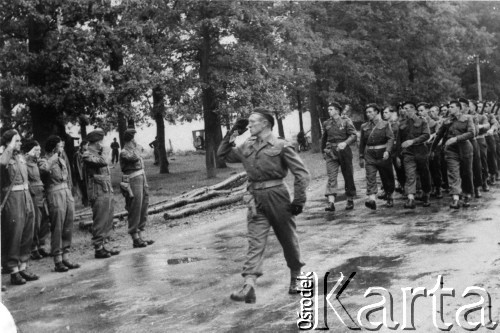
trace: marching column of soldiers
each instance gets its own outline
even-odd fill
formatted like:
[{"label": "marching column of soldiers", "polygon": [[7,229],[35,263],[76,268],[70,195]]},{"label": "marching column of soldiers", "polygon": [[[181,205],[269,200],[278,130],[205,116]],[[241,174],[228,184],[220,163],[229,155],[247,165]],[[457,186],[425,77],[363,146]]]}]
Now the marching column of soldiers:
[{"label": "marching column of soldiers", "polygon": [[[2,274],[10,274],[11,285],[22,285],[29,281],[39,280],[39,276],[28,269],[29,259],[38,260],[52,255],[54,262],[54,272],[62,272],[80,268],[80,264],[70,260],[75,209],[75,201],[73,195],[76,191],[73,182],[70,163],[64,149],[64,142],[59,136],[53,135],[47,138],[44,148],[45,153],[42,157],[40,144],[34,140],[22,140],[20,135],[15,129],[5,130],[1,137],[1,144],[3,151],[0,156],[1,204],[1,254]],[[114,202],[109,166],[103,151],[104,130],[96,129],[85,137],[74,157],[75,182],[82,198],[83,206],[90,205],[92,210],[92,243],[95,249],[95,258],[102,259],[116,255],[120,252],[108,246],[113,225]],[[129,215],[129,230],[134,248],[150,246],[155,241],[142,239],[147,220],[148,196],[146,176],[143,169],[144,165],[134,140],[135,130],[130,129],[125,132],[126,144],[120,158],[125,190],[126,208]]]}]

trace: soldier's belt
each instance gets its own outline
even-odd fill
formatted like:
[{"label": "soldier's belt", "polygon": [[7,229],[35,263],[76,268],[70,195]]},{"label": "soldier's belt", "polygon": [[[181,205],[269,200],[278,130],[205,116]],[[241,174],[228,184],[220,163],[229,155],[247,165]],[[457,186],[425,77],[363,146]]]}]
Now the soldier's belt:
[{"label": "soldier's belt", "polygon": [[94,175],[93,178],[97,180],[111,181],[111,177],[108,175]]},{"label": "soldier's belt", "polygon": [[476,136],[476,139],[481,139],[486,137],[487,135],[488,134],[484,134]]},{"label": "soldier's belt", "polygon": [[144,169],[140,169],[142,170],[139,170],[127,175],[123,175],[126,176],[130,179],[136,177],[144,174]]},{"label": "soldier's belt", "polygon": [[329,142],[331,141],[327,142],[328,143],[325,145],[329,146],[333,146],[331,147],[339,146],[337,145],[341,143],[345,141],[344,140],[336,142]]},{"label": "soldier's belt", "polygon": [[384,149],[386,148],[386,144],[382,144],[384,145],[368,146],[366,146],[366,149],[373,150],[380,149]]},{"label": "soldier's belt", "polygon": [[[25,184],[21,184],[12,186],[11,191],[11,192],[18,191],[22,191],[30,189],[28,183],[23,183]],[[9,188],[10,187],[6,187],[1,190],[6,191],[9,189]]]},{"label": "soldier's belt", "polygon": [[64,189],[68,189],[68,187],[67,183],[60,183],[62,184],[54,185],[50,186],[47,191],[50,193],[51,192],[52,192]]},{"label": "soldier's belt", "polygon": [[38,182],[34,182],[29,184],[30,186],[35,187],[40,186],[44,186],[43,182],[39,181]]},{"label": "soldier's belt", "polygon": [[275,180],[271,180],[256,182],[251,182],[249,186],[249,189],[257,190],[261,189],[265,189],[278,186],[283,184],[283,180],[281,179],[273,179]]}]

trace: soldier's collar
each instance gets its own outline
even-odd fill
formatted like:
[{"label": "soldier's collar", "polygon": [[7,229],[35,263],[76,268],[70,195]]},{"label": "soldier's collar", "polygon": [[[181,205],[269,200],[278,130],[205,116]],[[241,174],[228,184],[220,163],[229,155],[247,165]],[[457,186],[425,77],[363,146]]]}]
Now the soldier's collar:
[{"label": "soldier's collar", "polygon": [[276,141],[276,139],[273,134],[271,131],[268,135],[261,139],[263,144],[269,143],[274,146]]}]

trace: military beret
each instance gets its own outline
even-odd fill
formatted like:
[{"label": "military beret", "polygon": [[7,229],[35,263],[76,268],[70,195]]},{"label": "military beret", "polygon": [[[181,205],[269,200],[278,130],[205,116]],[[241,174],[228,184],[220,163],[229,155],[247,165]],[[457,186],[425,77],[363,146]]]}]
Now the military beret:
[{"label": "military beret", "polygon": [[462,108],[460,101],[461,100],[452,100],[447,104],[449,105],[453,104],[457,105],[459,109],[463,109]]},{"label": "military beret", "polygon": [[459,98],[458,101],[458,102],[467,104],[467,105],[469,104],[469,100],[466,100],[468,99],[461,97],[463,98]]},{"label": "military beret", "polygon": [[417,104],[417,108],[421,106],[425,106],[423,107],[428,108],[430,107],[428,103],[426,102],[420,102]]},{"label": "military beret", "polygon": [[1,141],[1,145],[8,145],[14,136],[18,134],[18,132],[14,129],[9,129],[2,134]]},{"label": "military beret", "polygon": [[103,139],[105,134],[103,130],[101,129],[95,129],[95,130],[87,134],[86,139],[88,141],[91,143],[99,141]]},{"label": "military beret", "polygon": [[368,108],[372,108],[378,113],[380,113],[380,109],[377,104],[373,103],[370,103],[366,105],[365,110],[365,112]]},{"label": "military beret", "polygon": [[231,129],[232,132],[237,131],[240,135],[246,131],[249,122],[248,119],[244,118],[239,118],[235,123]]},{"label": "military beret", "polygon": [[21,150],[25,153],[27,153],[33,149],[34,147],[39,146],[40,146],[39,142],[35,140],[28,140],[22,144]]},{"label": "military beret", "polygon": [[327,105],[329,106],[333,106],[334,107],[339,111],[343,110],[342,109],[341,105],[339,103],[335,102],[331,102]]},{"label": "military beret", "polygon": [[127,128],[129,129],[125,130],[124,135],[123,137],[125,142],[128,142],[132,140],[137,132],[136,130],[132,128]]},{"label": "military beret", "polygon": [[262,115],[265,119],[269,121],[271,125],[271,127],[274,127],[274,117],[272,112],[264,108],[257,108],[253,110],[252,113],[254,113]]},{"label": "military beret", "polygon": [[56,135],[50,135],[45,144],[45,151],[48,152],[52,152],[56,147],[58,143],[62,141],[60,137]]},{"label": "military beret", "polygon": [[407,105],[412,105],[415,109],[417,108],[415,103],[411,101],[406,101],[402,103],[402,105],[403,107]]}]

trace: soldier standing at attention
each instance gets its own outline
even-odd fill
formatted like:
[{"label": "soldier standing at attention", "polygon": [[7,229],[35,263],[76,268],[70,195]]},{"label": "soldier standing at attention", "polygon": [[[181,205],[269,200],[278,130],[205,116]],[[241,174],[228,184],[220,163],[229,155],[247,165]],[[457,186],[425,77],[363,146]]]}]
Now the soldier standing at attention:
[{"label": "soldier standing at attention", "polygon": [[21,139],[17,131],[12,129],[5,132],[2,136],[2,145],[6,147],[0,157],[1,184],[2,212],[2,256],[5,261],[6,270],[10,271],[11,277],[11,284],[16,285],[21,285],[29,281],[36,280],[40,278],[27,270],[27,263],[30,257],[33,233],[34,215],[34,207],[28,184],[28,174],[25,160],[20,153],[21,143]]},{"label": "soldier standing at attention", "polygon": [[340,116],[341,106],[337,103],[333,102],[328,106],[328,111],[331,118],[323,123],[323,132],[321,146],[327,169],[328,179],[325,195],[328,199],[328,205],[324,210],[334,212],[335,210],[335,201],[337,194],[337,180],[339,167],[344,178],[347,201],[346,210],[352,210],[354,207],[353,199],[356,194],[356,189],[353,176],[352,152],[349,145],[356,141],[357,137],[355,128],[351,120],[347,117],[343,118]]},{"label": "soldier standing at attention", "polygon": [[461,105],[459,101],[451,101],[449,104],[449,118],[445,120],[438,132],[432,147],[433,152],[438,144],[444,137],[445,141],[445,154],[448,170],[448,181],[453,199],[450,208],[456,209],[460,208],[459,198],[463,188],[464,201],[463,206],[466,207],[470,206],[470,199],[474,189],[472,171],[472,162],[473,154],[472,145],[469,140],[474,136],[474,126],[472,118],[461,114]]},{"label": "soldier standing at attention", "polygon": [[403,158],[403,162],[406,178],[405,189],[408,199],[404,206],[406,208],[413,209],[416,207],[415,202],[417,172],[420,177],[423,194],[422,200],[424,208],[430,206],[429,197],[431,189],[431,184],[428,159],[428,149],[425,143],[430,137],[430,131],[426,120],[418,117],[416,113],[416,105],[412,102],[403,102],[403,108],[406,115],[405,119],[400,122],[398,133],[397,146],[397,151],[402,153]]},{"label": "soldier standing at attention", "polygon": [[154,243],[152,240],[143,240],[141,233],[145,230],[145,226],[147,221],[149,200],[148,186],[144,169],[143,161],[139,153],[134,137],[136,133],[136,129],[127,129],[124,133],[124,141],[125,143],[120,155],[120,163],[123,174],[122,182],[127,183],[132,193],[121,191],[124,193],[126,202],[126,209],[128,213],[128,231],[132,238],[134,248],[145,247]]},{"label": "soldier standing at attention", "polygon": [[46,156],[39,161],[39,169],[42,174],[47,195],[47,199],[51,226],[51,253],[54,258],[55,268],[55,272],[66,272],[70,269],[78,269],[80,265],[69,260],[69,255],[72,239],[72,232],[74,217],[74,199],[68,182],[72,180],[69,177],[70,171],[63,154],[63,146],[61,138],[55,135],[51,135],[47,140],[45,146]]},{"label": "soldier standing at attention", "polygon": [[107,249],[104,246],[105,239],[108,238],[112,229],[114,208],[113,210],[113,190],[111,184],[110,170],[106,161],[103,155],[103,145],[104,131],[100,129],[96,129],[88,134],[86,139],[89,143],[88,148],[82,155],[82,160],[84,164],[87,187],[87,191],[89,202],[92,208],[93,216],[93,222],[92,229],[93,235],[92,240],[95,250],[95,258],[99,259],[106,258],[119,254],[119,250]]},{"label": "soldier standing at attention", "polygon": [[111,143],[110,147],[112,151],[112,159],[111,163],[113,164],[112,168],[114,168],[114,164],[118,162],[119,160],[119,154],[120,144],[118,143],[116,138],[114,138],[112,143]]},{"label": "soldier standing at attention", "polygon": [[[300,288],[296,279],[300,272],[301,268],[304,264],[300,257],[300,251],[294,216],[300,214],[306,201],[306,189],[309,183],[310,176],[303,163],[291,144],[284,140],[276,138],[272,133],[274,119],[271,112],[263,108],[256,108],[249,118],[248,127],[252,136],[239,146],[235,148],[233,142],[241,132],[236,130],[237,125],[231,129],[221,143],[217,155],[228,163],[242,162],[248,175],[249,185],[248,190],[250,194],[246,197],[249,207],[248,216],[248,232],[249,246],[242,274],[245,280],[243,288],[230,296],[232,300],[252,303],[256,302],[255,289],[255,283],[257,278],[262,275],[263,256],[269,231],[271,226],[283,249],[285,258],[290,271],[290,281],[289,294],[296,294]],[[294,186],[294,198],[291,203],[289,192],[282,179],[287,175],[289,169],[295,177]]]},{"label": "soldier standing at attention", "polygon": [[44,211],[45,199],[44,183],[42,182],[38,165],[41,149],[39,143],[35,140],[29,140],[22,145],[22,150],[24,151],[28,174],[30,192],[31,192],[34,205],[35,213],[33,239],[32,246],[31,259],[36,260],[42,259],[46,253],[45,249],[39,252],[39,248],[42,249],[45,245],[45,241],[50,232],[46,233],[49,226],[48,217]]},{"label": "soldier standing at attention", "polygon": [[360,150],[359,164],[361,168],[366,167],[367,191],[368,199],[365,203],[365,206],[375,211],[376,205],[375,197],[377,193],[377,171],[379,171],[385,193],[386,207],[393,207],[393,194],[395,187],[394,175],[392,165],[392,161],[390,157],[394,142],[394,136],[389,123],[381,119],[380,110],[376,104],[368,104],[365,110],[366,115],[369,121],[361,125]]}]

